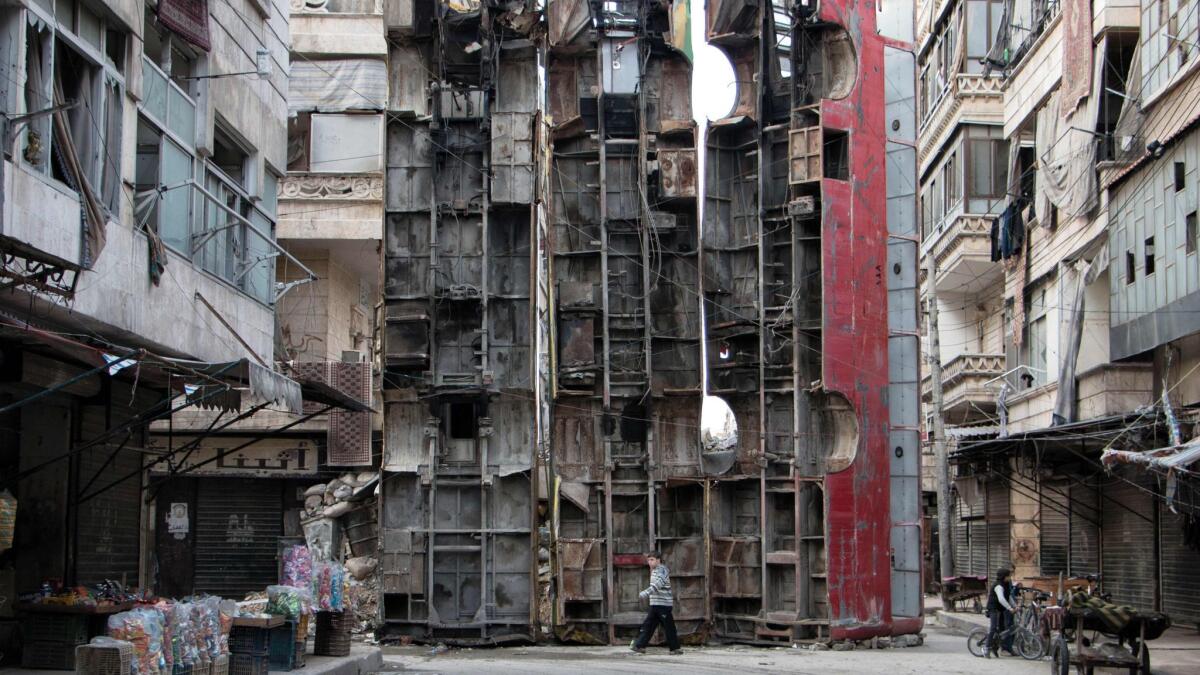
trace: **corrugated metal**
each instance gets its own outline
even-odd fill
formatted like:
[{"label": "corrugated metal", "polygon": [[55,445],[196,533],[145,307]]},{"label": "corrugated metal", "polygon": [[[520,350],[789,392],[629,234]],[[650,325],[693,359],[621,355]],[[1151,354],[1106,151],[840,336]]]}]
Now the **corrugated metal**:
[{"label": "corrugated metal", "polygon": [[1010,536],[1010,491],[1007,485],[999,481],[991,481],[987,484],[986,543],[987,558],[986,569],[977,573],[990,574],[995,570],[1003,567],[1011,569]]},{"label": "corrugated metal", "polygon": [[[82,584],[98,583],[110,579],[137,586],[139,567],[141,478],[136,476],[122,482],[80,505],[76,523],[77,530],[75,562],[76,582]],[[91,494],[138,470],[141,455],[133,448],[143,445],[136,436],[114,458],[113,453],[121,443],[105,444],[80,453],[78,465],[78,491],[82,494]],[[88,405],[80,408],[80,438],[84,441],[102,436],[108,427],[106,407],[102,405]],[[121,424],[120,420],[114,417],[113,424]]]},{"label": "corrugated metal", "polygon": [[1102,507],[1104,542],[1102,553],[1102,589],[1112,594],[1114,601],[1120,604],[1127,604],[1139,609],[1153,609],[1156,585],[1154,508],[1150,495],[1125,480],[1114,478],[1103,489],[1104,497]]},{"label": "corrugated metal", "polygon": [[1095,485],[1072,485],[1069,490],[1071,511],[1070,524],[1070,550],[1069,571],[1072,576],[1084,576],[1100,572],[1100,529],[1101,515],[1097,505],[1098,495]]},{"label": "corrugated metal", "polygon": [[957,575],[988,575],[988,539],[987,524],[984,519],[986,502],[982,502],[973,508],[962,499],[958,499],[958,516],[955,528],[955,537],[954,562]]},{"label": "corrugated metal", "polygon": [[1186,517],[1171,513],[1160,500],[1160,537],[1162,588],[1162,610],[1170,616],[1176,625],[1185,623],[1200,624],[1200,577],[1197,573],[1200,568],[1200,551],[1185,544]]},{"label": "corrugated metal", "polygon": [[1062,483],[1052,483],[1043,486],[1040,511],[1040,571],[1042,575],[1055,575],[1068,572],[1070,548],[1070,508],[1066,498],[1058,493],[1066,493],[1068,486]]},{"label": "corrugated metal", "polygon": [[261,591],[277,581],[277,542],[282,533],[282,484],[275,481],[248,479],[200,479],[197,500],[195,564],[195,591],[239,598],[250,591]]}]

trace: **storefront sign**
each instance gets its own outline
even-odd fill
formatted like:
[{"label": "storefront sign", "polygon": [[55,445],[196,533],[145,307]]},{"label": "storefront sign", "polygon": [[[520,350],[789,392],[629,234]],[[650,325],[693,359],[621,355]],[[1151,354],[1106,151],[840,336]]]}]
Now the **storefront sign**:
[{"label": "storefront sign", "polygon": [[152,435],[149,442],[149,449],[166,454],[169,447],[176,450],[170,460],[163,460],[151,468],[151,475],[166,475],[185,471],[191,476],[248,476],[267,477],[314,476],[318,468],[316,443],[310,439],[275,438],[261,439],[242,449],[235,449],[255,439],[245,436],[216,436],[202,439],[194,448],[180,450],[194,441],[196,436],[176,435],[169,441],[166,435]]}]

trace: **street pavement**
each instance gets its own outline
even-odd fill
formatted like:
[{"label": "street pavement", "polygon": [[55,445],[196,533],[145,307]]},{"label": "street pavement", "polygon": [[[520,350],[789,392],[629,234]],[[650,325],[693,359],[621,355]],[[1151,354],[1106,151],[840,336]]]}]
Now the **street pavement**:
[{"label": "street pavement", "polygon": [[965,637],[933,622],[927,622],[924,645],[915,647],[840,651],[811,651],[807,648],[761,648],[733,645],[685,649],[684,655],[670,656],[664,648],[650,647],[646,655],[633,654],[625,647],[545,646],[487,649],[453,649],[443,651],[427,646],[384,647],[384,670],[392,672],[450,675],[457,674],[513,675],[672,672],[706,674],[731,673],[787,673],[820,675],[837,674],[886,673],[890,675],[933,675],[969,673],[973,675],[1045,673],[1049,666],[1047,661],[1025,661],[1018,658],[984,659],[974,657],[967,651]]}]

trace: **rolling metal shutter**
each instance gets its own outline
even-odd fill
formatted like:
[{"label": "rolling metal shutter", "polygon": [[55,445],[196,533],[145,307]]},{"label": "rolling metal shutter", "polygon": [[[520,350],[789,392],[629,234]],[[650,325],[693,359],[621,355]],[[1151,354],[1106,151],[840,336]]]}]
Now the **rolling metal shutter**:
[{"label": "rolling metal shutter", "polygon": [[1010,491],[1007,485],[997,479],[987,482],[986,493],[987,512],[986,517],[987,556],[986,569],[981,574],[994,574],[994,570],[1004,567],[1011,569],[1010,536],[1011,523],[1010,512]]},{"label": "rolling metal shutter", "polygon": [[1102,489],[1104,497],[1102,507],[1104,537],[1102,554],[1102,588],[1112,594],[1115,603],[1130,605],[1137,609],[1149,610],[1155,608],[1155,590],[1157,582],[1155,555],[1155,506],[1150,495],[1127,481],[1135,480],[1128,472],[1122,471],[1113,476]]},{"label": "rolling metal shutter", "polygon": [[1185,545],[1185,528],[1188,524],[1187,517],[1169,512],[1164,502],[1159,501],[1160,510],[1159,519],[1162,581],[1162,611],[1170,616],[1174,624],[1200,624],[1200,574],[1200,551]]},{"label": "rolling metal shutter", "polygon": [[[113,454],[120,445],[121,435],[111,444],[103,444],[80,453],[78,463],[77,497],[99,493],[80,505],[77,512],[75,568],[77,584],[93,584],[109,579],[123,582],[128,586],[137,586],[139,582],[141,495],[140,455],[141,435],[136,433],[119,453]],[[87,405],[80,408],[80,437],[83,443],[103,435],[108,427],[106,407],[102,405]],[[113,425],[120,424],[124,419],[114,410]],[[108,486],[127,476],[133,476],[109,488]]]},{"label": "rolling metal shutter", "polygon": [[239,599],[248,592],[265,590],[267,586],[277,583],[277,545],[283,531],[282,484],[273,480],[218,478],[199,479],[196,512],[195,591]]},{"label": "rolling metal shutter", "polygon": [[1069,572],[1072,576],[1080,577],[1100,572],[1100,532],[1101,514],[1097,504],[1098,494],[1095,485],[1076,485],[1071,486],[1069,491],[1071,511],[1070,524],[1070,549]]},{"label": "rolling metal shutter", "polygon": [[954,567],[957,575],[987,575],[987,525],[984,519],[985,503],[982,499],[980,504],[973,508],[959,497],[956,501],[957,507],[957,517],[955,523]]},{"label": "rolling metal shutter", "polygon": [[1068,486],[1063,483],[1049,483],[1041,487],[1040,521],[1040,574],[1050,576],[1068,572],[1070,541],[1070,506],[1062,493],[1068,492]]}]

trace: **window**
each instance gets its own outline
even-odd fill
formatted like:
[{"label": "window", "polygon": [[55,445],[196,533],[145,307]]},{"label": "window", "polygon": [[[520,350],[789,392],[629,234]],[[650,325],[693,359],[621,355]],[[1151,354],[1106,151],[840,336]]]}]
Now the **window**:
[{"label": "window", "polygon": [[1133,251],[1127,251],[1125,258],[1125,281],[1126,285],[1130,285],[1134,283],[1136,279],[1136,258]]},{"label": "window", "polygon": [[1001,198],[1006,195],[1008,142],[1002,139],[986,139],[972,138],[967,140],[967,181],[970,197]]},{"label": "window", "polygon": [[[121,170],[120,145],[124,88],[124,33],[108,29],[106,22],[87,8],[70,0],[59,0],[52,9],[55,22],[28,22],[25,36],[26,58],[25,68],[24,111],[35,112],[48,109],[58,100],[76,103],[65,113],[67,137],[57,138],[50,115],[34,119],[25,126],[17,150],[30,168],[78,190],[80,178],[86,182],[110,215],[119,209]],[[80,176],[69,167],[66,155],[69,146],[79,164]]]},{"label": "window", "polygon": [[376,114],[335,114],[300,113],[289,119],[288,170],[321,173],[368,173],[382,170],[383,148],[383,116]]},{"label": "window", "polygon": [[950,212],[959,202],[962,196],[961,191],[961,178],[958,163],[957,150],[950,155],[943,169],[943,181],[945,193],[945,206],[946,212]]},{"label": "window", "polygon": [[1192,254],[1196,252],[1198,244],[1197,239],[1200,234],[1198,232],[1197,211],[1193,211],[1188,213],[1185,219],[1185,237],[1186,235],[1185,248],[1186,254]]},{"label": "window", "polygon": [[983,65],[979,62],[986,57],[995,43],[1004,12],[1004,0],[967,0],[965,32],[966,48],[966,62],[964,66],[965,72],[978,74],[983,72]]},{"label": "window", "polygon": [[1047,381],[1046,367],[1047,363],[1047,309],[1045,299],[1046,294],[1044,284],[1027,294],[1024,333],[1020,353],[1020,362],[1027,367],[1017,378],[1018,389],[1026,389],[1039,386]]},{"label": "window", "polygon": [[1173,168],[1174,188],[1175,192],[1180,192],[1185,188],[1186,178],[1186,164],[1183,162],[1174,162]]},{"label": "window", "polygon": [[[164,243],[187,257],[191,254],[190,228],[191,220],[191,188],[179,185],[193,177],[193,157],[190,151],[161,131],[144,116],[139,116],[137,134],[135,185],[140,200],[147,199],[145,211],[137,216],[143,227],[157,233]],[[148,197],[149,193],[160,188],[166,188],[159,197]]]},{"label": "window", "polygon": [[1148,237],[1144,243],[1144,274],[1148,276],[1155,273],[1155,242],[1154,237]]}]

